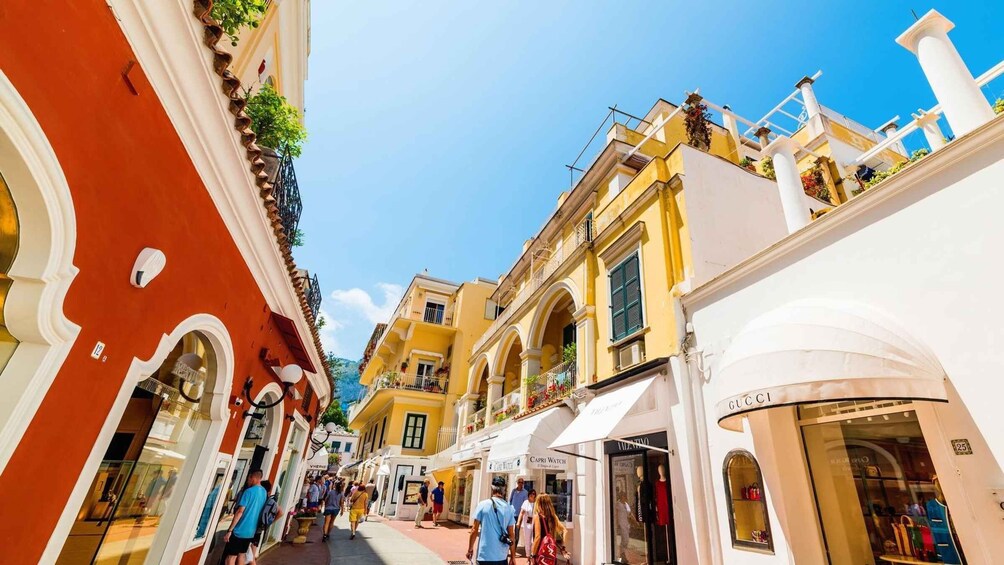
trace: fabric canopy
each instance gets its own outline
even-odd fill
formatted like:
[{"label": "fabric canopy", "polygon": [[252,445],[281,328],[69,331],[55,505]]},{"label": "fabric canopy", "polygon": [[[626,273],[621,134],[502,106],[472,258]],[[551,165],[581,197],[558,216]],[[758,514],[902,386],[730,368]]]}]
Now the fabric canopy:
[{"label": "fabric canopy", "polygon": [[568,456],[551,450],[549,446],[563,429],[567,428],[573,420],[572,412],[562,404],[516,422],[501,431],[493,443],[488,456],[488,471],[495,473],[522,472],[534,469],[550,469],[563,470],[567,467]]},{"label": "fabric canopy", "polygon": [[326,448],[320,447],[308,461],[308,469],[327,469],[329,465],[328,458],[328,452]]},{"label": "fabric canopy", "polygon": [[650,388],[658,376],[651,376],[593,398],[574,420],[548,447],[555,449],[595,441],[609,439],[616,439],[616,428],[637,402]]},{"label": "fabric canopy", "polygon": [[379,470],[378,468],[377,476],[386,475],[390,475],[390,468],[388,464],[385,463],[380,465]]},{"label": "fabric canopy", "polygon": [[785,405],[858,399],[887,398],[947,401],[944,371],[933,354],[884,317],[862,306],[824,301],[806,300],[791,303],[754,319],[732,341],[711,380],[717,383],[716,413],[720,427],[742,432],[742,415],[756,410]]}]

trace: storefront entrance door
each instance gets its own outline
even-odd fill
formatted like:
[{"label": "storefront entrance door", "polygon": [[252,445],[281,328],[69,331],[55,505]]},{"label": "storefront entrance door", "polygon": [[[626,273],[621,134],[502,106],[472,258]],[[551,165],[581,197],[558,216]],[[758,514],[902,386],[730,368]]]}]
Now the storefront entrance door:
[{"label": "storefront entrance door", "polygon": [[938,477],[912,403],[893,400],[874,400],[804,405],[799,407],[799,419],[829,559],[832,565],[880,565],[897,562],[960,564],[965,563]]},{"label": "storefront entrance door", "polygon": [[664,452],[639,448],[635,443],[664,448],[668,446],[665,432],[630,438],[631,444],[614,441],[605,442],[605,452],[608,457],[609,493],[611,534],[611,562],[625,564],[676,564],[672,510],[672,492],[669,476],[669,460]]}]

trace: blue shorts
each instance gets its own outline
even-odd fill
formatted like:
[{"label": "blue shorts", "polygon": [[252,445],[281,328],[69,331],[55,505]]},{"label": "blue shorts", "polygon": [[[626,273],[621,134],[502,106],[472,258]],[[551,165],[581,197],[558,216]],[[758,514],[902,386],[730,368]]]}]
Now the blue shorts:
[{"label": "blue shorts", "polygon": [[332,515],[337,516],[341,510],[337,508],[325,508],[324,513],[325,517],[326,516]]}]

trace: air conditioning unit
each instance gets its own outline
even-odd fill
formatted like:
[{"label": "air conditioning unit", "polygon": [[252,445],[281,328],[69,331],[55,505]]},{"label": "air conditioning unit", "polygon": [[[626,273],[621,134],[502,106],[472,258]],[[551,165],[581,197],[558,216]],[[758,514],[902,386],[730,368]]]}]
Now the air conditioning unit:
[{"label": "air conditioning unit", "polygon": [[645,358],[644,340],[638,340],[622,347],[618,351],[618,368],[622,370],[640,363],[644,362]]}]

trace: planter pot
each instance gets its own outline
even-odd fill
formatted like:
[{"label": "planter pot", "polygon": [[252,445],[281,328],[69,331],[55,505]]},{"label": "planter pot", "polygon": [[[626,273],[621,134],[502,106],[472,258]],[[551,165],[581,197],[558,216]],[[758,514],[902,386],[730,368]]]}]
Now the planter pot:
[{"label": "planter pot", "polygon": [[296,519],[298,523],[297,535],[293,540],[293,544],[302,544],[307,542],[307,535],[311,526],[317,517],[299,517],[294,519]]}]

